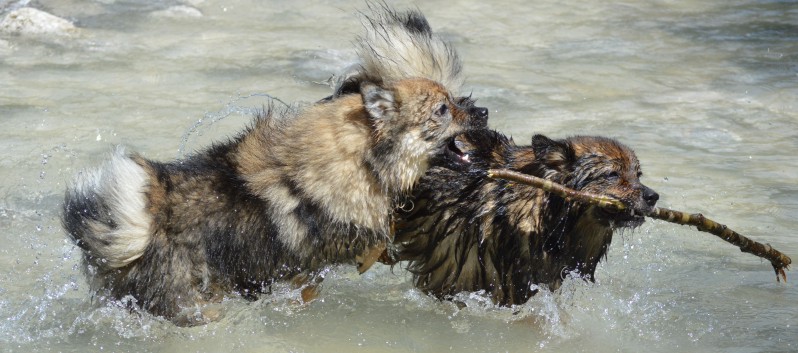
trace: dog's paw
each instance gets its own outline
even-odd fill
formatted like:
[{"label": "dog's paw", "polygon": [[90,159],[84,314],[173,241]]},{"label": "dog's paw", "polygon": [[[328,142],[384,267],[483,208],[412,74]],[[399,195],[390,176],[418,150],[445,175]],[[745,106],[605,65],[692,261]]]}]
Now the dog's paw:
[{"label": "dog's paw", "polygon": [[303,303],[308,303],[316,299],[320,296],[321,292],[321,285],[311,284],[301,289],[301,298]]},{"label": "dog's paw", "polygon": [[175,317],[171,318],[171,321],[178,326],[187,327],[203,325],[221,320],[224,316],[224,310],[220,304],[210,303],[208,304],[198,305],[194,307],[181,310]]},{"label": "dog's paw", "polygon": [[368,270],[375,263],[380,260],[385,252],[387,247],[386,243],[381,243],[365,250],[364,253],[355,257],[355,260],[358,266],[357,269],[360,274],[362,274]]}]

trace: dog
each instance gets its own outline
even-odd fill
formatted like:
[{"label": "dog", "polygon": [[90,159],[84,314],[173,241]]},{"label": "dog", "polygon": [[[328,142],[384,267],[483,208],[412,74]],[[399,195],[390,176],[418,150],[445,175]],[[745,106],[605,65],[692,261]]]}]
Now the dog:
[{"label": "dog", "polygon": [[[431,157],[432,168],[421,178],[405,208],[397,210],[394,242],[379,256],[381,262],[393,265],[406,260],[406,268],[413,273],[416,287],[441,299],[450,299],[455,294],[465,291],[484,291],[499,305],[523,304],[543,286],[555,291],[567,275],[573,272],[593,282],[596,265],[604,258],[615,229],[636,227],[643,223],[645,212],[653,208],[660,196],[640,182],[641,173],[639,162],[631,149],[613,139],[585,136],[556,140],[537,134],[530,145],[518,146],[510,139],[498,132],[483,128],[470,130],[451,139],[449,146]],[[337,83],[335,93],[348,92],[362,80],[379,82],[419,76],[447,83],[454,91],[462,84],[461,65],[450,64],[458,56],[453,47],[436,38],[423,14],[417,12],[397,13],[383,9],[375,18],[366,18],[366,27],[385,27],[385,31],[370,33],[360,38],[358,45],[363,64],[355,67]],[[506,168],[544,178],[579,190],[616,197],[627,205],[629,211],[612,213],[596,207],[573,203],[535,188],[487,178],[487,169]],[[458,98],[464,105],[475,104],[471,96]]]},{"label": "dog", "polygon": [[[505,306],[524,303],[543,286],[555,291],[571,272],[593,282],[596,265],[603,259],[617,229],[637,227],[643,223],[645,214],[654,207],[659,197],[657,193],[639,181],[642,174],[639,162],[632,150],[614,139],[591,136],[579,136],[556,140],[536,134],[528,146],[518,146],[510,139],[498,132],[483,129],[463,133],[455,138],[455,143],[470,162],[441,153],[438,157],[438,165],[430,169],[421,179],[413,194],[414,208],[398,215],[393,252],[384,258],[384,262],[408,261],[407,268],[413,274],[416,287],[441,299],[451,299],[456,293],[482,291],[497,304]],[[571,202],[537,188],[488,178],[485,171],[494,168],[504,168],[539,177],[577,190],[614,197],[627,205],[627,212],[613,212],[594,206]]]},{"label": "dog", "polygon": [[[233,139],[216,144],[182,160],[161,163],[118,149],[104,165],[80,174],[66,192],[61,221],[69,236],[83,251],[83,264],[93,292],[105,299],[133,298],[136,306],[180,325],[199,325],[221,317],[210,305],[233,291],[252,299],[267,291],[274,281],[289,280],[299,285],[321,281],[323,268],[332,264],[358,264],[367,254],[391,241],[394,210],[430,166],[430,158],[454,147],[452,137],[470,128],[485,128],[488,111],[460,98],[454,98],[447,87],[423,74],[396,78],[349,75],[335,95],[297,111],[276,112],[270,109],[257,116],[252,126]],[[445,43],[416,21],[395,23],[395,11],[372,17],[365,36],[388,36],[391,26],[413,27],[413,36],[399,39],[410,45],[446,47]],[[451,61],[438,63],[437,70],[459,74],[460,59],[454,55]],[[317,293],[302,291],[304,301],[312,299]]]}]

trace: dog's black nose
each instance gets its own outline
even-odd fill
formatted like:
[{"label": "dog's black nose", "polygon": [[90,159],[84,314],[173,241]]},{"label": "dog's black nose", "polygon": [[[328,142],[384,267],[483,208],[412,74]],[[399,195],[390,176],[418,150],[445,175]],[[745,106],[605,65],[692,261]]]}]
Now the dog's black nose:
[{"label": "dog's black nose", "polygon": [[471,118],[471,123],[472,127],[479,128],[483,128],[487,127],[487,123],[489,112],[488,108],[480,107],[473,106],[469,108],[468,112]]},{"label": "dog's black nose", "polygon": [[476,107],[477,115],[479,118],[488,119],[489,111],[487,108],[481,107]]},{"label": "dog's black nose", "polygon": [[649,188],[644,186],[643,193],[643,198],[647,205],[652,207],[655,206],[659,198],[659,195],[653,190]]}]

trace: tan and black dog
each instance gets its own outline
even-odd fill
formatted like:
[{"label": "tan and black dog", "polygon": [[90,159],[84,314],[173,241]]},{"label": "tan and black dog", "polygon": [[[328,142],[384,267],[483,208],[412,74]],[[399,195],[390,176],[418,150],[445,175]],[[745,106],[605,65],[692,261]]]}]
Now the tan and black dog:
[{"label": "tan and black dog", "polygon": [[[84,264],[92,288],[99,297],[115,299],[131,296],[139,307],[180,324],[190,325],[206,322],[218,314],[204,307],[232,290],[249,297],[268,290],[273,280],[311,279],[328,264],[353,263],[369,250],[390,241],[393,210],[428,168],[430,157],[453,147],[451,138],[467,129],[486,126],[487,110],[451,95],[448,88],[424,75],[387,79],[362,76],[348,82],[336,95],[299,111],[263,112],[249,129],[230,141],[220,143],[180,161],[156,162],[119,150],[100,168],[83,172],[66,192],[62,221],[71,238],[84,250]],[[407,45],[447,47],[424,23],[406,22],[415,29]],[[382,36],[392,28],[381,22],[366,23],[367,36]],[[454,55],[449,62],[438,62],[437,70],[459,74],[459,59]],[[393,21],[397,13],[390,12],[379,19]],[[412,42],[412,38],[423,38],[424,42]]]},{"label": "tan and black dog", "polygon": [[[531,145],[518,146],[502,134],[487,129],[465,133],[455,138],[458,147],[467,157],[470,163],[441,154],[439,164],[428,171],[414,190],[414,207],[408,212],[400,213],[395,239],[395,257],[409,262],[407,267],[414,274],[416,287],[443,299],[465,291],[484,291],[499,305],[522,304],[537,292],[538,286],[546,286],[551,290],[557,289],[567,275],[573,272],[593,282],[596,266],[605,256],[615,230],[621,228],[634,228],[643,223],[646,212],[652,209],[659,198],[658,194],[639,181],[642,174],[638,160],[631,149],[615,140],[603,137],[579,136],[555,141],[539,134],[533,137]],[[534,187],[486,178],[486,169],[504,168],[547,179],[574,189],[617,198],[628,206],[628,212],[611,213],[597,207],[573,203]]]}]

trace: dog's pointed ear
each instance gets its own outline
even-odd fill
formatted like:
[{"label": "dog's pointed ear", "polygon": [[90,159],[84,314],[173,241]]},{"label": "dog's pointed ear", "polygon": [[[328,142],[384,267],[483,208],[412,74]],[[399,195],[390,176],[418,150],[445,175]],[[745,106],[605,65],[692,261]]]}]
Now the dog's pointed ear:
[{"label": "dog's pointed ear", "polygon": [[532,139],[532,146],[535,154],[535,158],[548,169],[562,172],[576,160],[575,153],[571,145],[566,140],[553,140],[543,135],[537,134]]},{"label": "dog's pointed ear", "polygon": [[396,110],[396,105],[393,92],[386,90],[371,82],[365,82],[360,85],[360,89],[365,109],[371,118],[375,120],[381,120],[391,118],[394,114]]}]

